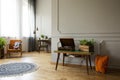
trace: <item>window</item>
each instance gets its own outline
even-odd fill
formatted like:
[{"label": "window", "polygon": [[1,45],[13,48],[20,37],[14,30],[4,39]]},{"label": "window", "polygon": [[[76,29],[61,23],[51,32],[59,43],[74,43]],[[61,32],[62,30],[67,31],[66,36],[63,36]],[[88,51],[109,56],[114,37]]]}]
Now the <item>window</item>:
[{"label": "window", "polygon": [[34,22],[34,0],[33,1],[31,0],[23,0],[22,5],[22,36],[27,37],[33,37],[33,35],[34,37],[33,32],[35,26],[34,25],[35,20]]},{"label": "window", "polygon": [[28,8],[28,0],[23,0],[22,13],[22,36],[27,37],[29,36],[29,26],[28,23],[29,25],[28,18],[29,20],[28,15],[28,11],[29,13]]},{"label": "window", "polygon": [[34,22],[34,0],[0,0],[0,36],[9,37],[28,37],[32,36],[33,38]]},{"label": "window", "polygon": [[17,37],[19,36],[19,29],[18,22],[19,18],[18,20],[19,15],[18,17],[17,6],[17,1],[15,0],[10,1],[12,0],[1,0],[0,5],[1,10],[0,8],[1,12],[0,10],[1,13],[0,15],[1,19],[0,22],[1,20],[0,24],[1,28],[1,36]]}]

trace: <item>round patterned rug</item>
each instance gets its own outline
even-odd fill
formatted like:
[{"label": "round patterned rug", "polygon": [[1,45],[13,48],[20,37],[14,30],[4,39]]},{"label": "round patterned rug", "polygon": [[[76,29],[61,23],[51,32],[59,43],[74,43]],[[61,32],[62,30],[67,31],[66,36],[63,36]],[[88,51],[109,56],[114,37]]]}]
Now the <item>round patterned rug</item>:
[{"label": "round patterned rug", "polygon": [[4,64],[0,65],[0,77],[12,76],[21,75],[25,74],[26,73],[32,72],[38,69],[38,66],[37,65],[32,63],[27,63],[23,62],[21,63],[12,63]]}]

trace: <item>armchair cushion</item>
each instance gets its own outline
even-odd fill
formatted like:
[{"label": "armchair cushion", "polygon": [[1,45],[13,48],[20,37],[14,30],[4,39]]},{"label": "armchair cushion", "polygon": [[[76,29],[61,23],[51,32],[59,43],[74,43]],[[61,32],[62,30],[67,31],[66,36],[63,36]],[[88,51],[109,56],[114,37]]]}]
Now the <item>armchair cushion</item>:
[{"label": "armchair cushion", "polygon": [[21,42],[15,42],[14,45],[14,49],[19,49],[20,47]]}]

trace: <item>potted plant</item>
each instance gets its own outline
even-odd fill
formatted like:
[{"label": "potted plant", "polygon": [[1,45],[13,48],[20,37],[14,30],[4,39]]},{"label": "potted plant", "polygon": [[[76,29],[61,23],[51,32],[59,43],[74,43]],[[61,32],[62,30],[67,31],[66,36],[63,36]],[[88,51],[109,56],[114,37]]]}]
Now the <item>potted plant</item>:
[{"label": "potted plant", "polygon": [[6,44],[6,40],[4,38],[0,38],[0,49],[4,48],[5,44]]},{"label": "potted plant", "polygon": [[6,44],[6,40],[4,38],[0,38],[0,58],[4,57],[4,47]]},{"label": "potted plant", "polygon": [[48,36],[45,36],[45,39],[48,39]]},{"label": "potted plant", "polygon": [[41,39],[44,39],[45,35],[41,34]]},{"label": "potted plant", "polygon": [[85,51],[94,52],[94,43],[95,43],[94,39],[89,40],[85,39],[81,40],[80,41],[80,46],[79,46],[81,51]]}]

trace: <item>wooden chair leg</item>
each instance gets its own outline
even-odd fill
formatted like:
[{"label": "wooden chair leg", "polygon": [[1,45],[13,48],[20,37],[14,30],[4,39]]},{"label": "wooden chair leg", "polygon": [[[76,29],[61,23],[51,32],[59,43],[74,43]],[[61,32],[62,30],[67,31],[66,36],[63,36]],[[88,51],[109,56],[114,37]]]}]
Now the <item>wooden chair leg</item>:
[{"label": "wooden chair leg", "polygon": [[10,57],[10,53],[8,52],[7,51],[6,58]]},{"label": "wooden chair leg", "polygon": [[48,54],[49,50],[48,52],[48,46],[45,46],[46,51]]},{"label": "wooden chair leg", "polygon": [[10,58],[10,52],[8,53],[9,55]]},{"label": "wooden chair leg", "polygon": [[22,56],[22,51],[21,53],[21,58]]},{"label": "wooden chair leg", "polygon": [[40,46],[39,48],[39,54],[40,52]]}]

